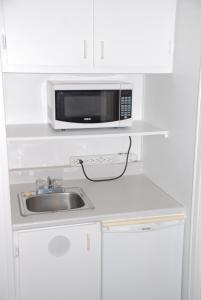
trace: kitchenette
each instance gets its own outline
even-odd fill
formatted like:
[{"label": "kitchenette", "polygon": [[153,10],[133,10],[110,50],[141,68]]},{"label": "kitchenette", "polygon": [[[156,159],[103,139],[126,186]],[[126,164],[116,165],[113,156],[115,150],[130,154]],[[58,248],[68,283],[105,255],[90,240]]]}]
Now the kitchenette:
[{"label": "kitchenette", "polygon": [[[54,300],[59,295],[60,299],[66,299],[66,295],[71,299],[122,299],[124,294],[128,300],[137,297],[147,300],[151,293],[152,300],[166,298],[179,299],[181,291],[181,281],[184,223],[185,214],[183,206],[178,203],[142,175],[129,175],[113,182],[89,183],[84,180],[69,180],[63,182],[64,190],[50,192],[37,195],[34,184],[18,184],[11,186],[12,210],[15,245],[15,260],[17,287],[17,294],[20,299],[39,299],[43,297]],[[79,207],[81,198],[84,206]],[[19,197],[23,189],[23,195],[19,200]],[[27,209],[23,210],[23,201]],[[79,289],[75,288],[75,284],[79,284]],[[79,194],[79,201],[75,202]]]},{"label": "kitchenette", "polygon": [[[78,0],[1,0],[0,5],[1,16],[0,29],[1,40],[0,105],[0,160],[1,164],[0,185],[0,239],[4,246],[0,252],[0,265],[2,272],[0,279],[0,300],[199,300],[191,294],[194,273],[191,264],[193,244],[193,214],[197,210],[194,202],[195,188],[196,133],[199,105],[197,83],[200,75],[198,66],[199,52],[195,51],[197,40],[191,50],[195,61],[190,67],[187,61],[189,48],[183,47],[188,43],[200,20],[194,13],[199,10],[195,0],[188,7],[185,0],[160,1],[156,0],[88,0],[84,1]],[[184,23],[189,31],[183,35]],[[190,17],[195,23],[187,24]]]}]

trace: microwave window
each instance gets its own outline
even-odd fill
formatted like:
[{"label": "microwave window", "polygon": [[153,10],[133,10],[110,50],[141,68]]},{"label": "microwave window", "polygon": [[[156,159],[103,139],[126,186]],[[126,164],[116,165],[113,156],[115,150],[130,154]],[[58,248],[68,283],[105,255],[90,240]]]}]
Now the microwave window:
[{"label": "microwave window", "polygon": [[82,91],[55,91],[56,103],[56,120],[64,121],[68,122],[85,123],[96,123],[111,122],[119,120],[119,90],[105,90],[88,91],[84,90]]}]

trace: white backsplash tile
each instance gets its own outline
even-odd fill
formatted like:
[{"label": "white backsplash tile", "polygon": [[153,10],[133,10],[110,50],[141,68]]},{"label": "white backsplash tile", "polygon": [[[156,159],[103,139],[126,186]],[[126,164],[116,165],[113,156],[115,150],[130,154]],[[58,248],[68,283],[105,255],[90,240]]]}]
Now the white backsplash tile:
[{"label": "white backsplash tile", "polygon": [[[36,181],[37,178],[45,179],[49,176],[55,178],[68,180],[79,179],[83,179],[85,178],[80,167],[70,167],[66,168],[60,167],[55,167],[51,168],[42,168],[25,170],[17,171],[9,171],[10,179],[10,184],[27,183],[32,183]],[[93,178],[97,178],[114,177],[119,175],[123,171],[125,164],[114,164],[110,165],[89,166],[86,166],[86,171],[89,176]],[[134,162],[128,164],[127,170],[124,176],[129,175],[139,174],[143,173],[143,162]]]}]

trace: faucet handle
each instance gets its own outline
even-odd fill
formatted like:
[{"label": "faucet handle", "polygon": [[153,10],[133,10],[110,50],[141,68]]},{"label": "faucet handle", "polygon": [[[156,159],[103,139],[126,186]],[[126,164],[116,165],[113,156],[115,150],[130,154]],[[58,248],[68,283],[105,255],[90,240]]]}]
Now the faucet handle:
[{"label": "faucet handle", "polygon": [[37,179],[36,182],[36,194],[43,194],[57,191],[58,192],[64,191],[63,190],[63,186],[62,188],[63,182],[63,181],[64,180],[60,179],[51,178],[49,175],[46,180],[42,179]]},{"label": "faucet handle", "polygon": [[36,182],[36,194],[39,194],[44,193],[45,189],[47,189],[47,184],[46,180],[42,179],[37,179]]},{"label": "faucet handle", "polygon": [[63,184],[63,180],[61,179],[55,178],[52,180],[53,186],[54,188],[59,187],[61,187]]},{"label": "faucet handle", "polygon": [[63,180],[62,179],[58,179],[54,178],[52,181],[52,186],[54,191],[59,191],[63,190]]}]

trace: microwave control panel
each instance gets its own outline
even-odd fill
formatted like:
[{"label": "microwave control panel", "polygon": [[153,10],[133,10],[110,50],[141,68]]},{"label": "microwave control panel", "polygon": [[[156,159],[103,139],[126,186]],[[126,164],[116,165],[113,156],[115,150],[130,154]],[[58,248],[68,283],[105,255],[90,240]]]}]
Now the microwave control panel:
[{"label": "microwave control panel", "polygon": [[120,120],[128,119],[132,117],[132,90],[121,90],[120,101]]}]

